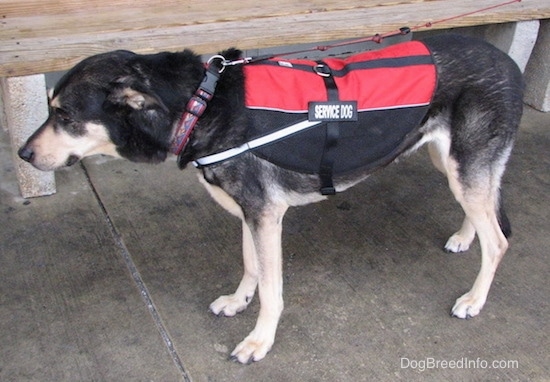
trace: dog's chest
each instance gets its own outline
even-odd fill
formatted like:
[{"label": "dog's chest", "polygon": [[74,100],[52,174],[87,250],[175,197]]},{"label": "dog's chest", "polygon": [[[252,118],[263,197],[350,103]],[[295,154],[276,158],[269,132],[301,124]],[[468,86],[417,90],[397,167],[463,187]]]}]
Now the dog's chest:
[{"label": "dog's chest", "polygon": [[280,166],[296,171],[308,173],[319,173],[329,151],[334,175],[378,163],[393,155],[412,130],[419,125],[427,111],[436,86],[436,72],[431,55],[425,45],[419,42],[410,42],[392,46],[382,50],[364,53],[344,59],[329,58],[319,62],[307,60],[270,60],[244,66],[246,103],[252,119],[249,139],[256,138],[304,121],[318,120],[320,123],[285,138],[254,149],[255,154]]}]

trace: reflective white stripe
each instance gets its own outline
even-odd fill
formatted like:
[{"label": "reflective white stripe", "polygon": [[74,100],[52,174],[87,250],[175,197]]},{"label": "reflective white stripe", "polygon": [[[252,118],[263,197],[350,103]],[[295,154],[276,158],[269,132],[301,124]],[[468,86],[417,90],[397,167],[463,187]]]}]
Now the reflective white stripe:
[{"label": "reflective white stripe", "polygon": [[275,141],[322,123],[321,121],[308,121],[306,120],[258,138],[250,141],[238,147],[227,150],[222,152],[197,159],[192,163],[195,167],[211,165],[212,164],[223,161],[253,149]]}]

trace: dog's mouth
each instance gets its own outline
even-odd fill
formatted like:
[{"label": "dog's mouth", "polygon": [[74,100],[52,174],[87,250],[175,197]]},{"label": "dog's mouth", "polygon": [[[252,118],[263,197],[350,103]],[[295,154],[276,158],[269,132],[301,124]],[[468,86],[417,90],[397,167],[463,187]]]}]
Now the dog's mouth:
[{"label": "dog's mouth", "polygon": [[74,155],[70,155],[65,164],[68,168],[69,167],[73,165],[79,161],[81,159],[78,156]]}]

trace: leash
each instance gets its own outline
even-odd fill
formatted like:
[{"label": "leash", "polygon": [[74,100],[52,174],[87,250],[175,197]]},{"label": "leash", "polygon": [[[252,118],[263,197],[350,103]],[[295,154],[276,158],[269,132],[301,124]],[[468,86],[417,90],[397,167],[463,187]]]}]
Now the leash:
[{"label": "leash", "polygon": [[428,22],[411,27],[402,27],[397,30],[357,39],[343,41],[343,42],[326,45],[315,46],[311,48],[286,52],[273,55],[266,55],[254,57],[248,57],[230,61],[225,60],[221,62],[223,66],[231,66],[252,63],[269,59],[276,57],[310,52],[315,51],[326,51],[334,48],[366,42],[371,42],[380,43],[386,38],[401,35],[406,35],[411,32],[426,28],[430,28],[437,24],[443,23],[491,10],[509,5],[517,2],[521,2],[523,0],[510,0],[501,3],[456,15],[434,21]]},{"label": "leash", "polygon": [[[326,51],[338,47],[350,45],[365,42],[370,42],[381,43],[385,38],[400,35],[406,35],[413,31],[431,27],[436,24],[444,23],[453,20],[509,5],[523,0],[509,0],[504,2],[487,7],[430,22],[423,23],[412,27],[404,27],[382,34],[376,34],[372,36],[326,45],[322,45],[307,49],[297,50],[284,53],[263,55],[263,56],[241,58],[236,60],[226,60],[222,55],[214,55],[207,61],[206,65],[205,76],[201,84],[187,104],[184,112],[178,122],[170,147],[170,152],[178,156],[182,154],[200,117],[201,117],[206,109],[208,103],[213,97],[217,83],[221,75],[227,66],[243,65],[266,60],[277,57],[316,51]],[[203,163],[199,160],[195,161],[195,165],[206,165],[211,163],[203,159]],[[219,65],[213,65],[213,62],[219,60]],[[235,151],[239,151],[245,147],[240,147]],[[251,148],[249,147],[241,152],[246,151]]]}]

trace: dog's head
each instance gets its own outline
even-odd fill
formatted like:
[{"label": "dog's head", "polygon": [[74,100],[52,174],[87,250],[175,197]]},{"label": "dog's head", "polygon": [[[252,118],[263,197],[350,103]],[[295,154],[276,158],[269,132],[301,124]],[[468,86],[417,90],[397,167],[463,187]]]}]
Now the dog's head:
[{"label": "dog's head", "polygon": [[[175,102],[182,103],[181,97],[189,97],[196,86],[195,77],[200,82],[202,75],[200,59],[188,50],[178,54],[178,68],[171,67],[166,55],[141,56],[127,51],[117,51],[90,57],[81,62],[68,72],[49,93],[49,117],[18,151],[19,156],[41,170],[54,170],[64,166],[70,166],[85,157],[96,154],[102,154],[125,158],[132,161],[153,163],[163,161],[167,155],[173,122],[181,108],[175,106]],[[170,84],[171,73],[165,71],[179,71],[175,76],[181,78],[181,69],[189,70],[183,85]],[[187,67],[181,67],[181,60],[188,63]],[[158,60],[163,60],[160,66]]]}]

